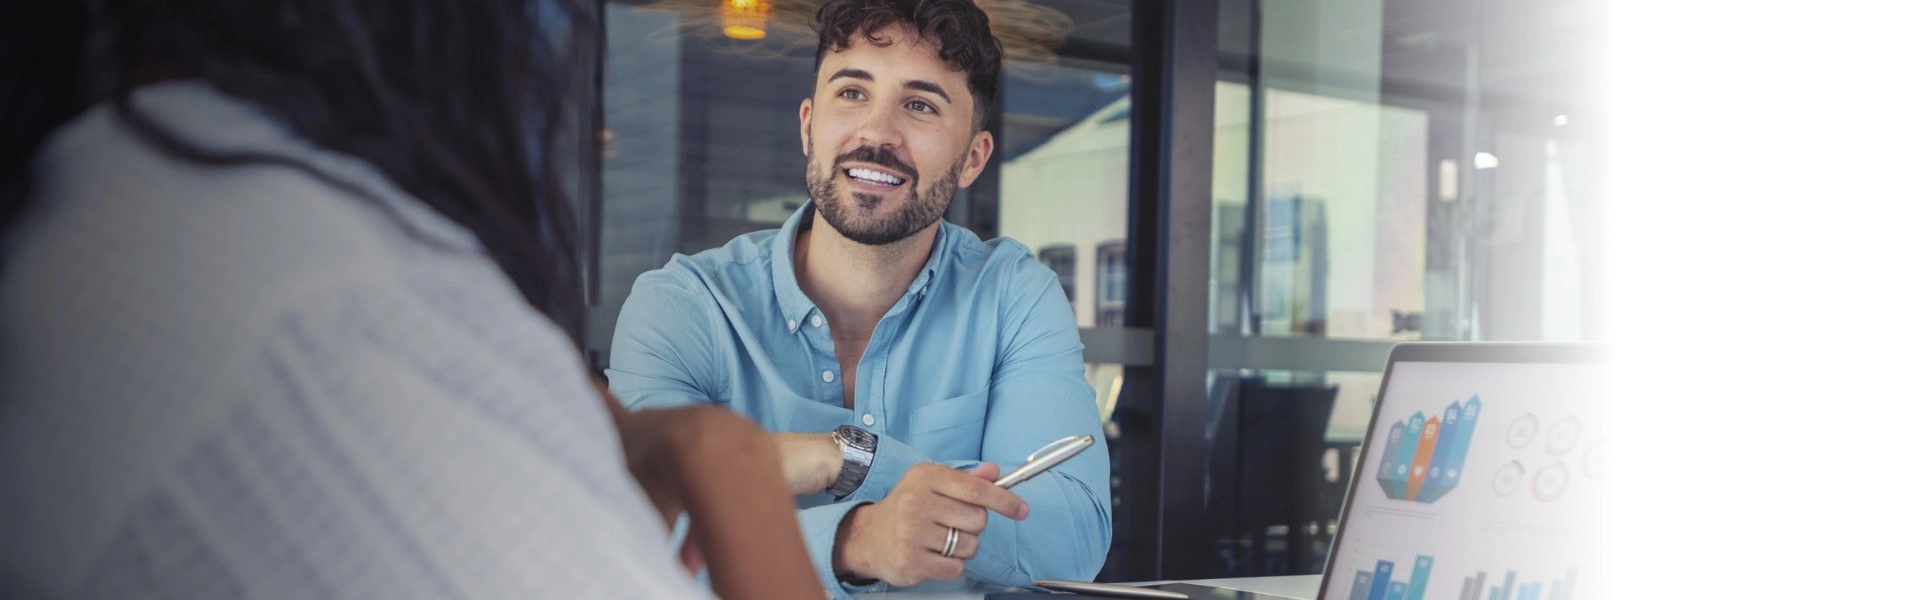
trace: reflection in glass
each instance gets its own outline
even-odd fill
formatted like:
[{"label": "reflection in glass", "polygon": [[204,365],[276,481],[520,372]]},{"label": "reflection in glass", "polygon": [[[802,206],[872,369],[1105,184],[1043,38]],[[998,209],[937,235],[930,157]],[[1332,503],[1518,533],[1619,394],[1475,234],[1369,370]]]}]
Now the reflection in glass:
[{"label": "reflection in glass", "polygon": [[[1007,129],[1003,148],[1002,183],[998,222],[1000,234],[1037,248],[1071,247],[1075,260],[1089,260],[1085,269],[1076,265],[1071,283],[1062,280],[1069,290],[1094,289],[1094,294],[1070,295],[1080,327],[1119,326],[1125,308],[1124,249],[1127,223],[1130,86],[1126,78],[1113,72],[1060,65],[1023,65],[1009,71]],[[1109,65],[1110,70],[1124,70],[1125,65]],[[1122,248],[1117,256],[1110,248]]]},{"label": "reflection in glass", "polygon": [[1290,574],[1318,572],[1325,559],[1361,441],[1380,382],[1379,373],[1260,371],[1212,371],[1208,399],[1206,482],[1208,525],[1217,535],[1220,574]]},{"label": "reflection in glass", "polygon": [[[1214,335],[1298,337],[1307,349],[1335,338],[1365,340],[1585,340],[1597,329],[1598,198],[1591,192],[1592,140],[1578,124],[1600,120],[1586,75],[1594,71],[1589,44],[1598,22],[1590,0],[1492,5],[1400,0],[1228,0],[1221,3],[1221,82],[1217,82],[1210,326]],[[1223,576],[1306,574],[1322,569],[1355,446],[1364,435],[1381,376],[1377,373],[1216,370],[1208,380],[1208,502]],[[1245,356],[1212,356],[1214,364],[1251,364]]]},{"label": "reflection in glass", "polygon": [[1095,306],[1097,316],[1095,325],[1099,327],[1124,327],[1128,258],[1125,241],[1110,241],[1099,244],[1097,248],[1098,271],[1095,276],[1099,293]]},{"label": "reflection in glass", "polygon": [[[1426,115],[1419,111],[1333,97],[1276,89],[1263,89],[1259,132],[1250,125],[1254,99],[1245,84],[1221,83],[1218,95],[1215,198],[1215,328],[1252,334],[1375,339],[1410,339],[1419,331],[1406,329],[1408,315],[1420,313],[1424,304],[1424,254],[1426,243]],[[1247,167],[1257,163],[1259,201],[1249,204]],[[1258,257],[1250,266],[1239,264],[1247,256]]]},{"label": "reflection in glass", "polygon": [[1077,249],[1069,245],[1061,245],[1057,244],[1037,249],[1036,254],[1038,260],[1056,274],[1066,296],[1071,304],[1076,295],[1075,277]]}]

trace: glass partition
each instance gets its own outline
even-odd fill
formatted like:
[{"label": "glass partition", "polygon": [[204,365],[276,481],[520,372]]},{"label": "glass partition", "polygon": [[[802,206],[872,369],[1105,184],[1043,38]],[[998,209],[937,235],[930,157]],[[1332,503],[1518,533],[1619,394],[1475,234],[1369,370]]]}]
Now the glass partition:
[{"label": "glass partition", "polygon": [[1371,343],[1380,359],[1394,342],[1420,340],[1588,340],[1599,324],[1599,199],[1591,184],[1593,125],[1602,116],[1592,102],[1592,43],[1597,23],[1590,1],[1568,0],[1546,6],[1393,0],[1229,0],[1221,3],[1221,73],[1216,104],[1211,320],[1214,372],[1207,383],[1209,504],[1220,577],[1318,573],[1338,512],[1345,474],[1336,456],[1360,443],[1378,391],[1382,361],[1342,366],[1354,371],[1314,371],[1249,355],[1261,344],[1222,342],[1221,338],[1286,338],[1295,357]]}]

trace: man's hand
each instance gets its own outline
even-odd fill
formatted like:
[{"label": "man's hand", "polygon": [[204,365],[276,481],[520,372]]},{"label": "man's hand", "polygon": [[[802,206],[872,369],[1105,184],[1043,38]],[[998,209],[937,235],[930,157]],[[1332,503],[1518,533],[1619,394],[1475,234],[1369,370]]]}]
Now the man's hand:
[{"label": "man's hand", "polygon": [[[1027,517],[1029,506],[1018,496],[993,484],[1000,470],[990,462],[968,473],[933,463],[922,463],[911,468],[886,498],[877,503],[853,509],[841,523],[834,548],[833,565],[835,572],[880,579],[895,585],[910,586],[928,579],[957,579],[964,574],[964,562],[976,554],[990,510],[1019,521]],[[958,538],[951,557],[941,556],[950,528],[958,530]]]},{"label": "man's hand", "polygon": [[782,470],[792,494],[797,496],[818,493],[830,487],[838,477],[842,464],[842,457],[838,444],[832,441],[830,434],[778,433],[772,435],[780,457]]}]

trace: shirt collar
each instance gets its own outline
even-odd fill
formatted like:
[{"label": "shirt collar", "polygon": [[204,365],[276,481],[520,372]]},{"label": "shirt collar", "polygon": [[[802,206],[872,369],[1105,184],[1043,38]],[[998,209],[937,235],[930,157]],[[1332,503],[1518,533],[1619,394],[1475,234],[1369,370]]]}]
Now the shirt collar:
[{"label": "shirt collar", "polygon": [[[793,251],[799,232],[812,228],[815,216],[814,203],[809,199],[783,225],[775,237],[772,252],[772,265],[776,302],[790,332],[794,331],[818,308],[799,287],[793,265]],[[952,233],[947,229],[954,226],[942,220],[937,223],[936,238],[924,268],[908,287],[903,300],[919,298],[933,284],[947,254],[947,249]],[[907,303],[901,302],[889,315],[897,311]]]}]

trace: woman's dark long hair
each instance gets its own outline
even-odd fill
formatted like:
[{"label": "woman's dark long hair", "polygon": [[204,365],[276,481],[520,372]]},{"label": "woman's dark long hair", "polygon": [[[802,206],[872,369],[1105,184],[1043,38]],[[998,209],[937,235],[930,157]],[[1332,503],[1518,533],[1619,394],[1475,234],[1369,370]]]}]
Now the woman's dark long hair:
[{"label": "woman's dark long hair", "polygon": [[567,331],[578,347],[584,338],[584,294],[576,246],[577,222],[569,189],[586,157],[581,136],[588,77],[601,46],[591,0],[98,0],[82,1],[29,2],[5,29],[0,54],[0,120],[6,125],[0,143],[0,232],[24,210],[32,186],[28,163],[51,130],[96,102],[109,102],[145,140],[173,156],[203,164],[278,163],[322,175],[294,161],[266,155],[217,153],[196,147],[144,115],[127,100],[133,88],[166,79],[196,79],[265,110],[318,146],[362,159],[438,212],[471,230],[528,301]]}]

